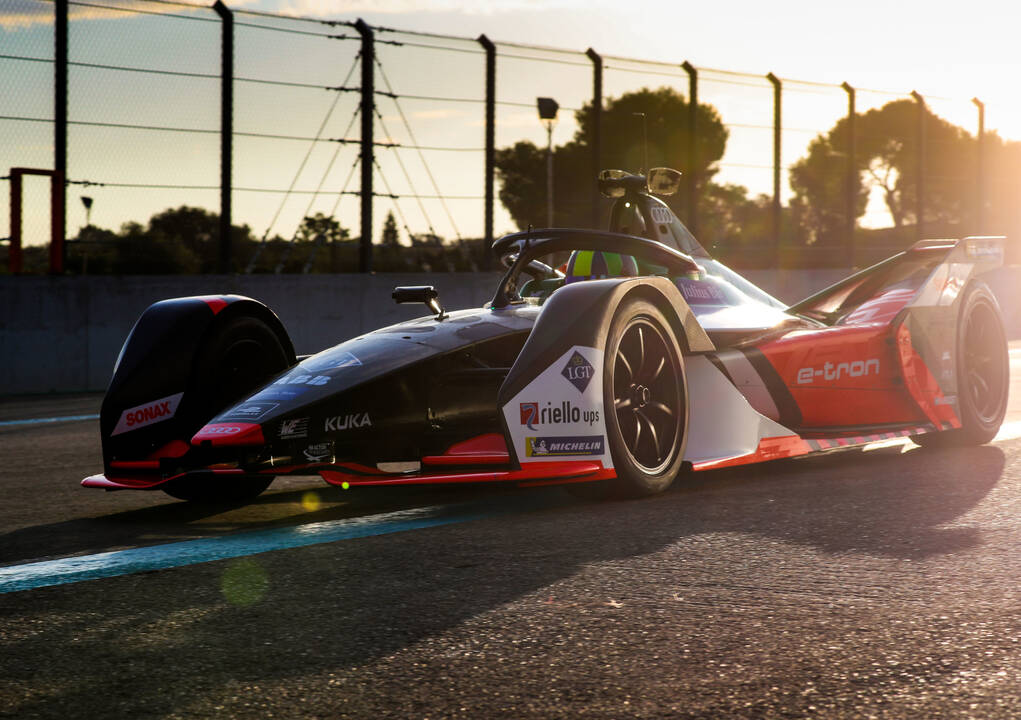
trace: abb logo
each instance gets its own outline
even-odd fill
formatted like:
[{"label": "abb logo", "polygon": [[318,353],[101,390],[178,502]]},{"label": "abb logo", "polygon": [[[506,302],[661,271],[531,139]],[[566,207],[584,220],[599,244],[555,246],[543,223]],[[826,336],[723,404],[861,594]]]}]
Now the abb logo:
[{"label": "abb logo", "polygon": [[116,426],[112,432],[111,436],[130,431],[172,418],[175,414],[183,393],[177,394],[158,399],[142,405],[133,407],[123,411]]}]

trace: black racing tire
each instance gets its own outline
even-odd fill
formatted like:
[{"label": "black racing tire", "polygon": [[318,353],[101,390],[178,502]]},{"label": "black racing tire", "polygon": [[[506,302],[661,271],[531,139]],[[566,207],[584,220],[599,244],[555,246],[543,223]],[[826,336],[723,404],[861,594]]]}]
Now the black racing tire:
[{"label": "black racing tire", "polygon": [[1009,385],[1009,358],[1002,316],[994,296],[985,283],[974,281],[967,286],[962,300],[958,319],[956,357],[958,401],[962,426],[956,429],[925,434],[911,439],[918,444],[927,447],[953,447],[981,445],[990,441],[997,433],[1005,415]]},{"label": "black racing tire", "polygon": [[611,487],[616,494],[626,497],[643,497],[661,492],[671,485],[681,470],[687,438],[688,412],[687,391],[682,352],[667,320],[660,309],[644,299],[632,298],[623,302],[617,309],[608,334],[604,356],[603,387],[607,440],[617,477]]},{"label": "black racing tire", "polygon": [[200,350],[195,360],[194,375],[202,413],[208,419],[244,397],[289,366],[288,356],[277,334],[259,318],[243,315],[227,320]]},{"label": "black racing tire", "polygon": [[[190,409],[204,423],[221,411],[240,400],[290,365],[288,355],[276,333],[261,319],[246,314],[229,319],[215,330],[196,356],[193,377],[197,378],[190,394],[197,404]],[[173,481],[162,488],[168,494],[178,499],[206,503],[240,502],[255,498],[271,484],[273,476],[231,477],[196,474]]]}]

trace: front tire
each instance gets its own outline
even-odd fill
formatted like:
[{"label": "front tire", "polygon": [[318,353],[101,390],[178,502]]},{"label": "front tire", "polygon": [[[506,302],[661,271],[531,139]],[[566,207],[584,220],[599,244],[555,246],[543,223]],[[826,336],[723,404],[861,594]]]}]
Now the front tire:
[{"label": "front tire", "polygon": [[973,446],[987,443],[996,435],[1005,415],[1009,382],[1009,359],[1003,323],[997,302],[987,286],[980,282],[971,282],[966,289],[958,319],[956,357],[958,397],[962,426],[956,429],[922,435],[911,439],[918,444],[927,447]]},{"label": "front tire", "polygon": [[[196,383],[191,395],[199,405],[194,414],[205,422],[267,382],[290,365],[288,354],[276,333],[261,319],[243,314],[231,319],[216,329],[198,353],[193,370]],[[253,499],[263,492],[273,481],[273,476],[222,476],[195,474],[172,481],[162,488],[168,495],[178,499],[201,503],[239,503]]]},{"label": "front tire", "polygon": [[604,359],[603,386],[607,439],[617,476],[616,489],[625,496],[638,497],[655,494],[668,488],[681,470],[687,438],[688,411],[685,372],[680,347],[663,313],[653,303],[640,299],[626,300],[617,310],[608,335]]},{"label": "front tire", "polygon": [[194,376],[197,380],[198,401],[203,404],[201,416],[208,419],[240,400],[289,366],[288,356],[277,334],[261,319],[250,316],[240,316],[231,319],[217,330],[200,351],[195,361]]}]

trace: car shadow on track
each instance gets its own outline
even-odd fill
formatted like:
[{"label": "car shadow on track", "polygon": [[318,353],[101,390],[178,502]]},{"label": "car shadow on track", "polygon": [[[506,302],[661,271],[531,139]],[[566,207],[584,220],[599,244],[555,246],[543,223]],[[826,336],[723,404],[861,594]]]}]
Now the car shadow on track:
[{"label": "car shadow on track", "polygon": [[[58,717],[103,703],[120,716],[160,716],[192,708],[201,716],[204,698],[212,705],[228,700],[252,715],[248,700],[280,702],[282,689],[292,688],[298,697],[307,683],[369,683],[354,670],[451,632],[467,621],[510,606],[518,609],[492,631],[497,648],[509,632],[527,638],[531,612],[539,613],[550,587],[582,573],[593,564],[618,563],[676,548],[680,559],[654,577],[630,578],[627,565],[614,574],[625,589],[638,583],[685,583],[698,574],[726,577],[729,559],[716,563],[706,538],[735,537],[752,546],[793,543],[838,560],[850,554],[915,561],[954,555],[982,544],[982,531],[962,523],[1000,483],[1006,461],[1002,449],[991,446],[958,450],[858,453],[693,476],[665,495],[634,502],[591,504],[552,501],[525,511],[450,526],[265,554],[245,559],[7,595],[0,604],[0,632],[5,638],[0,701],[13,700],[10,687],[25,690],[11,706],[24,716]],[[241,602],[226,590],[231,573],[250,576],[252,591]],[[487,502],[512,502],[511,495],[493,495]],[[606,604],[592,599],[590,613]],[[430,672],[436,672],[443,660],[433,659]],[[908,588],[921,595],[929,588]],[[71,648],[54,655],[53,647]],[[329,701],[342,708],[340,696]]]},{"label": "car shadow on track", "polygon": [[163,500],[160,504],[93,517],[87,517],[20,528],[0,535],[0,565],[59,557],[72,556],[271,528],[364,517],[426,506],[473,503],[483,508],[490,502],[501,503],[501,498],[529,496],[543,504],[561,504],[566,500],[557,492],[522,493],[514,488],[480,485],[475,486],[363,488],[345,491],[312,478],[294,478],[282,482],[278,480],[270,490],[254,500],[239,504],[205,504],[176,501],[157,491],[151,494]]},{"label": "car shadow on track", "polygon": [[[674,488],[675,493],[696,492],[705,499],[706,521],[715,520],[722,530],[736,510],[739,514],[728,530],[800,543],[830,553],[855,552],[915,560],[959,551],[981,543],[981,533],[973,527],[951,525],[979,504],[994,489],[1002,477],[1006,459],[1001,448],[994,446],[949,449],[924,449],[910,444],[866,452],[853,450],[723,471],[715,474],[692,474]],[[735,486],[742,489],[727,502],[713,502],[727,497]],[[753,512],[755,505],[763,512]]]}]

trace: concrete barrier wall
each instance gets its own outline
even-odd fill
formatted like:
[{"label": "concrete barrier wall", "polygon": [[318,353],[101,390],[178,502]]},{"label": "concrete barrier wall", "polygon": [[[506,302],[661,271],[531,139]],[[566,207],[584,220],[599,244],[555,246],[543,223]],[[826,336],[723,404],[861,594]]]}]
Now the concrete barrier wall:
[{"label": "concrete barrier wall", "polygon": [[[233,293],[251,297],[266,303],[283,321],[299,354],[312,353],[361,333],[428,313],[421,305],[396,305],[389,297],[393,286],[433,284],[441,291],[441,302],[446,309],[477,307],[491,298],[498,274],[414,274],[366,275],[135,276],[125,277],[0,277],[0,395],[105,390],[120,347],[141,311],[157,300],[190,295]],[[747,278],[780,299],[791,304],[847,275],[841,270],[789,271],[746,271]],[[988,279],[1000,300],[1011,337],[1021,337],[1021,268],[1011,267],[995,271]]]},{"label": "concrete barrier wall", "polygon": [[173,297],[212,294],[240,294],[265,302],[281,318],[299,354],[311,353],[376,328],[429,313],[421,304],[397,306],[390,297],[393,286],[431,284],[441,288],[441,301],[446,309],[478,306],[491,299],[499,274],[411,274],[375,275],[305,275],[68,277],[0,277],[0,395],[31,393],[106,390],[117,354],[137,318],[152,302]]}]

